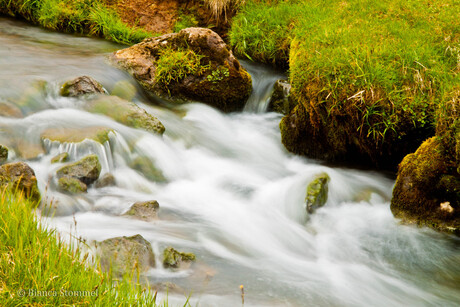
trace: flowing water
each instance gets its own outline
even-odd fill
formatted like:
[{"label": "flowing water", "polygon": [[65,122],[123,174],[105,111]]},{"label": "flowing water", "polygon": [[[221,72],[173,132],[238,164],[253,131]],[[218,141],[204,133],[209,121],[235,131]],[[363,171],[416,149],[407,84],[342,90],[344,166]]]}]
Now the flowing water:
[{"label": "flowing water", "polygon": [[[241,306],[240,284],[245,286],[245,306],[457,306],[460,302],[460,239],[422,228],[401,225],[391,214],[389,206],[393,181],[379,173],[332,167],[288,153],[281,144],[278,126],[281,116],[274,113],[265,113],[271,85],[283,75],[261,66],[244,63],[254,78],[254,93],[242,113],[224,114],[203,104],[191,103],[173,107],[151,103],[128,75],[108,65],[105,59],[109,53],[122,47],[104,41],[49,32],[11,19],[0,18],[0,98],[22,105],[25,118],[0,118],[0,142],[14,140],[29,144],[26,154],[41,146],[40,133],[49,127],[80,128],[98,125],[113,128],[109,141],[102,145],[88,140],[78,144],[43,143],[44,153],[28,162],[36,172],[40,188],[57,205],[56,214],[48,222],[65,234],[70,232],[89,241],[140,234],[151,243],[159,263],[162,250],[168,246],[197,254],[198,262],[186,270],[177,272],[156,268],[146,273],[151,284],[169,282],[175,284],[169,294],[170,301],[178,303],[185,301],[183,293],[192,295],[192,305],[209,306]],[[81,75],[89,75],[100,81],[109,92],[118,84],[138,89],[134,101],[163,122],[167,130],[163,137],[127,127],[104,116],[89,113],[79,108],[85,101],[58,96],[59,86],[65,81]],[[117,185],[100,189],[90,188],[86,195],[71,197],[56,191],[53,176],[60,164],[51,164],[49,160],[59,152],[69,152],[71,159],[76,160],[90,153],[96,153],[101,161],[103,174],[109,172],[115,176]],[[329,197],[325,206],[308,217],[304,205],[306,187],[315,175],[324,172],[330,176]],[[160,203],[159,220],[150,223],[119,216],[134,202],[153,199]],[[147,157],[166,176],[166,183],[153,182],[129,166],[138,157]],[[19,153],[10,160],[21,160]]]}]

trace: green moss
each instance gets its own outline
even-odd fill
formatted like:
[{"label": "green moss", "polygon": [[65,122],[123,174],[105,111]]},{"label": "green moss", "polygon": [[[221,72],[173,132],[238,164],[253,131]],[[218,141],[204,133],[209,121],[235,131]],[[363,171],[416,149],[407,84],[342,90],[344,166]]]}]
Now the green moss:
[{"label": "green moss", "polygon": [[330,180],[329,176],[325,173],[317,175],[313,181],[311,181],[307,187],[307,191],[305,200],[306,204],[307,212],[311,214],[318,208],[323,206],[327,202],[328,194],[328,183]]},{"label": "green moss", "polygon": [[190,14],[184,14],[184,12],[179,12],[179,17],[178,17],[174,26],[174,32],[178,32],[183,29],[191,27],[197,27],[198,25],[198,21],[194,15],[189,13]]},{"label": "green moss", "polygon": [[64,153],[59,154],[51,159],[51,162],[52,164],[56,163],[60,163],[67,162],[69,155],[67,152],[62,152]]},{"label": "green moss", "polygon": [[56,173],[58,178],[67,177],[73,177],[86,184],[90,184],[98,179],[101,171],[101,165],[99,161],[98,156],[93,154],[94,155],[89,155],[76,162],[68,164],[58,169]]},{"label": "green moss", "polygon": [[130,168],[131,167],[140,172],[147,178],[155,182],[158,182],[162,183],[167,181],[161,170],[159,170],[149,158],[143,156],[135,158],[130,164]]}]

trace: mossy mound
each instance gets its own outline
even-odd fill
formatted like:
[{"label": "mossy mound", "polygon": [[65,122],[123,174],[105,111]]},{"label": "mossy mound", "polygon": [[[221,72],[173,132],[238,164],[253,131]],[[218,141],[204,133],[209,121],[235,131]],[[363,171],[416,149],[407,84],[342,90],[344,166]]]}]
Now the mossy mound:
[{"label": "mossy mound", "polygon": [[252,90],[252,84],[251,77],[234,56],[225,43],[218,35],[209,29],[199,28],[186,28],[177,33],[164,35],[160,37],[147,39],[140,43],[129,48],[115,52],[112,57],[113,62],[133,75],[143,87],[154,94],[167,98],[182,99],[201,101],[224,111],[234,111],[242,109]]},{"label": "mossy mound", "polygon": [[46,139],[54,142],[54,141],[62,143],[78,143],[83,141],[87,139],[93,140],[102,144],[109,140],[109,133],[114,131],[112,129],[105,127],[87,127],[83,128],[51,128],[44,131],[41,135],[41,139],[44,140]]}]

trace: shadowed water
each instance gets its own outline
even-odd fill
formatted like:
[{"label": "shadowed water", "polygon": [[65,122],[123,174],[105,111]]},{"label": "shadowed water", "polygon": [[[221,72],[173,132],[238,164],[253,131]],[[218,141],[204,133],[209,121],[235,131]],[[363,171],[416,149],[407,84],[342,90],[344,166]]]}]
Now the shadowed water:
[{"label": "shadowed water", "polygon": [[[140,234],[152,244],[158,263],[163,249],[168,246],[197,254],[198,262],[187,271],[173,272],[160,268],[151,269],[147,275],[151,283],[171,282],[177,285],[169,294],[170,301],[179,303],[184,301],[183,293],[192,293],[192,305],[209,306],[241,306],[240,285],[244,285],[246,306],[458,306],[460,294],[460,242],[457,238],[437,233],[429,229],[401,225],[391,214],[389,206],[393,181],[378,173],[323,166],[320,162],[290,155],[282,146],[278,125],[282,115],[262,112],[266,109],[272,85],[282,75],[262,66],[247,64],[253,78],[254,92],[243,113],[224,114],[206,105],[193,103],[167,108],[156,106],[149,102],[138,88],[134,101],[161,120],[167,130],[163,137],[127,127],[107,117],[86,112],[81,108],[85,99],[65,98],[58,96],[59,86],[65,81],[81,75],[90,75],[102,83],[109,92],[118,81],[125,80],[136,87],[135,82],[126,74],[108,65],[106,59],[108,53],[121,47],[104,41],[49,32],[9,19],[0,18],[0,98],[19,105],[25,95],[33,96],[33,107],[23,108],[24,118],[0,118],[0,140],[22,138],[33,144],[41,144],[40,133],[50,127],[77,128],[104,126],[113,129],[104,145],[88,140],[79,144],[62,144],[45,141],[43,154],[28,162],[36,172],[41,191],[47,191],[47,200],[57,204],[56,216],[47,220],[65,234],[76,225],[76,234],[89,241]],[[63,164],[50,164],[51,158],[61,152],[68,152],[72,161],[91,153],[97,154],[102,164],[102,173],[111,172],[116,177],[117,186],[98,189],[90,188],[87,194],[73,197],[55,191],[54,172]],[[325,206],[308,217],[304,203],[306,186],[318,174],[324,172],[330,176],[329,197]],[[159,220],[149,223],[119,216],[136,201],[153,199],[160,203]],[[167,183],[153,182],[130,166],[137,157],[147,157],[165,176]],[[37,80],[47,81],[46,86],[35,87]]]}]

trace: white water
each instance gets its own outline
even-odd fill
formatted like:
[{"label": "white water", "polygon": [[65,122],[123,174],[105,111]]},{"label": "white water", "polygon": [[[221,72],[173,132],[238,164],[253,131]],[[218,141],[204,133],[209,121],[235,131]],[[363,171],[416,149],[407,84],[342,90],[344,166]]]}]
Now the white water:
[{"label": "white water", "polygon": [[[172,282],[179,286],[169,294],[171,300],[179,304],[192,291],[192,304],[203,306],[241,306],[240,285],[245,286],[245,306],[458,306],[460,295],[460,265],[459,240],[430,230],[400,225],[390,212],[389,203],[393,181],[378,173],[328,167],[314,161],[288,154],[281,144],[278,126],[280,115],[260,112],[265,110],[270,87],[280,74],[258,66],[248,66],[254,78],[255,92],[243,113],[225,114],[202,104],[192,103],[170,109],[154,106],[138,91],[135,101],[162,121],[166,128],[165,136],[160,137],[124,126],[104,116],[87,113],[77,106],[85,102],[56,96],[58,85],[66,80],[83,74],[95,77],[109,90],[116,82],[127,78],[134,83],[127,75],[107,65],[104,60],[107,53],[120,47],[102,41],[47,32],[18,22],[0,18],[0,98],[17,99],[33,80],[42,79],[49,82],[48,90],[37,97],[40,107],[23,119],[0,118],[0,126],[10,128],[17,136],[38,143],[40,132],[49,127],[70,127],[107,126],[116,131],[103,146],[90,141],[77,145],[44,144],[48,154],[28,162],[37,173],[41,190],[47,190],[47,197],[59,202],[57,213],[49,222],[65,234],[77,221],[76,234],[88,240],[103,240],[111,237],[141,234],[151,243],[159,260],[163,247],[172,246],[180,250],[194,252],[198,258],[197,264],[182,272],[171,272],[158,267],[147,272],[151,283]],[[52,176],[59,165],[51,165],[49,161],[57,152],[68,151],[73,160],[92,152],[98,154],[103,166],[103,173],[110,172],[116,177],[117,187],[89,190],[88,194],[73,198],[54,191]],[[307,217],[304,205],[305,189],[311,178],[324,171],[331,177],[328,203],[312,215]],[[119,217],[135,201],[157,199],[161,208],[158,221],[151,223]],[[138,156],[146,156],[163,172],[168,182],[163,184],[152,182],[127,165]]]}]

